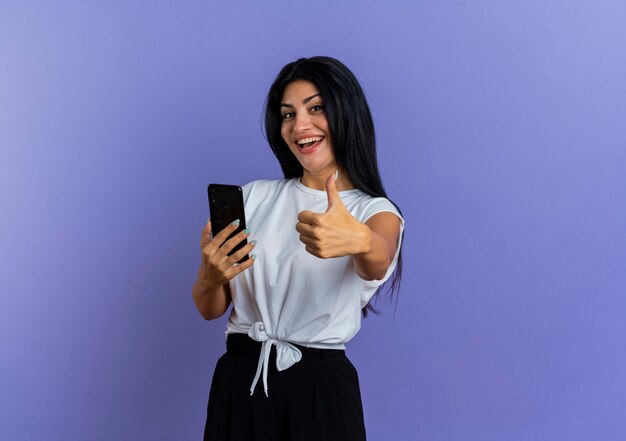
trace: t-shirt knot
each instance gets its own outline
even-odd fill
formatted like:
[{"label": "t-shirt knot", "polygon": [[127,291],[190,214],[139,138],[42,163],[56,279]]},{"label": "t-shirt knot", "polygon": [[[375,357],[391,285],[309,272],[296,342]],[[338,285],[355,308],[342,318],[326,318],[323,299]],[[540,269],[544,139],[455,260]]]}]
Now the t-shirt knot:
[{"label": "t-shirt knot", "polygon": [[268,387],[267,380],[269,359],[272,345],[276,345],[276,366],[278,371],[282,371],[290,367],[302,359],[302,353],[298,348],[289,342],[273,338],[269,336],[263,323],[261,322],[255,322],[250,328],[247,335],[254,340],[262,343],[257,369],[250,391],[252,395],[261,373],[263,371],[263,381],[265,394],[268,396]]}]

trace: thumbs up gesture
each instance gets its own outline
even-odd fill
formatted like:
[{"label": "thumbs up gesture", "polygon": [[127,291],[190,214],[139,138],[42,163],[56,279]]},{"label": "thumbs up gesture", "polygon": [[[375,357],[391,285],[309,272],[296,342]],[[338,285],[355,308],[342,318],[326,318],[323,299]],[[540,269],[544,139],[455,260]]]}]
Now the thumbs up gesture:
[{"label": "thumbs up gesture", "polygon": [[335,173],[328,177],[325,185],[328,198],[328,207],[324,213],[317,213],[310,211],[303,211],[299,213],[296,228],[299,234],[299,240],[305,244],[305,249],[311,254],[320,258],[328,258],[359,254],[368,250],[369,228],[352,216],[341,200],[335,181]]}]

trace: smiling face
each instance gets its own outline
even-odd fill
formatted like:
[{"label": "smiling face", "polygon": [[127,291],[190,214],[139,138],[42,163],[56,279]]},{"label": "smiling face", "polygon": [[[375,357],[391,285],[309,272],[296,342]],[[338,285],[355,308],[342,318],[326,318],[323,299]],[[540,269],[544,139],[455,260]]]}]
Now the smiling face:
[{"label": "smiling face", "polygon": [[337,169],[329,128],[322,97],[314,84],[305,80],[297,80],[288,84],[285,88],[281,102],[281,111],[282,119],[281,134],[284,141],[303,167],[303,181],[313,178],[317,180],[326,178]]}]

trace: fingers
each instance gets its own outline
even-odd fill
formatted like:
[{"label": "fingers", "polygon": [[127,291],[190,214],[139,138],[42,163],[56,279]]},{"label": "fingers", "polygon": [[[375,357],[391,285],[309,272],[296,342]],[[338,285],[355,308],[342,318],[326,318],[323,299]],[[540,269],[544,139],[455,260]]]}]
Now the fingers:
[{"label": "fingers", "polygon": [[250,234],[250,228],[240,232],[222,244],[220,248],[226,255],[230,253],[236,246],[247,238]]},{"label": "fingers", "polygon": [[312,255],[317,257],[320,258],[325,259],[333,256],[327,255],[322,252],[322,251],[314,246],[309,245],[305,245],[305,250]]},{"label": "fingers", "polygon": [[320,215],[321,214],[306,210],[301,212],[298,215],[298,221],[304,223],[311,225],[315,225],[320,223],[319,222]]},{"label": "fingers", "polygon": [[247,260],[238,265],[234,266],[231,267],[226,273],[226,277],[230,280],[235,277],[240,273],[244,271],[253,265],[255,261],[255,256],[251,256]]},{"label": "fingers", "polygon": [[317,245],[317,241],[314,239],[310,237],[303,235],[299,235],[299,238],[300,242],[301,242],[307,246],[311,247],[315,247]]},{"label": "fingers", "polygon": [[211,224],[210,219],[209,219],[206,224],[202,231],[201,239],[200,244],[202,250],[211,240]]},{"label": "fingers", "polygon": [[249,229],[239,232],[229,239],[230,235],[235,233],[240,226],[239,220],[230,224],[216,234],[211,239],[212,225],[209,218],[202,231],[201,245],[202,255],[202,260],[199,271],[198,277],[208,286],[219,286],[229,282],[229,281],[248,268],[254,263],[254,256],[251,256],[240,264],[236,264],[256,246],[256,240],[248,243],[229,256],[233,249],[250,235]]},{"label": "fingers", "polygon": [[[232,266],[236,263],[240,261],[241,259],[252,251],[256,244],[256,240],[250,242],[236,252],[229,256],[228,259],[227,265]],[[253,256],[248,256],[251,258]]]},{"label": "fingers", "polygon": [[312,225],[302,222],[297,222],[295,228],[297,232],[301,235],[310,236],[314,236],[314,228]]},{"label": "fingers", "polygon": [[250,251],[256,242],[251,246],[247,244],[231,256],[228,255],[242,242],[251,234],[250,228],[240,232],[231,238],[222,243],[221,233],[228,229],[232,232],[237,226],[230,225],[223,230],[210,242],[205,245],[202,250],[204,255],[214,263],[212,264],[219,266],[224,270],[232,266]]},{"label": "fingers", "polygon": [[226,226],[224,229],[214,236],[214,240],[216,240],[220,245],[223,244],[230,235],[239,228],[240,223],[239,219],[238,219]]},{"label": "fingers", "polygon": [[203,230],[201,242],[201,248],[204,252],[206,247],[212,247],[206,250],[206,253],[210,253],[217,250],[224,242],[239,226],[238,220],[230,224],[211,239],[211,233],[210,235],[212,229],[210,219]]}]

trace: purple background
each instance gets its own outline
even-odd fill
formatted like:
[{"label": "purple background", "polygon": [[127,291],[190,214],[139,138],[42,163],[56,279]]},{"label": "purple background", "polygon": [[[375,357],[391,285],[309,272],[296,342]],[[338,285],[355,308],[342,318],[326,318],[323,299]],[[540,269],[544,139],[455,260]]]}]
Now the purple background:
[{"label": "purple background", "polygon": [[0,13],[0,440],[200,440],[213,365],[224,349],[225,318],[206,323],[195,310],[190,292],[199,260],[198,239],[208,213],[205,190],[207,182],[245,183],[253,179],[280,177],[279,168],[261,134],[263,96],[282,65],[298,57],[325,54],[342,59],[360,78],[374,112],[383,178],[389,194],[402,207],[406,220],[404,279],[397,309],[386,305],[383,316],[368,318],[347,351],[360,372],[369,440],[626,440],[626,4],[622,1],[372,1],[260,2],[242,1],[3,1]]}]

